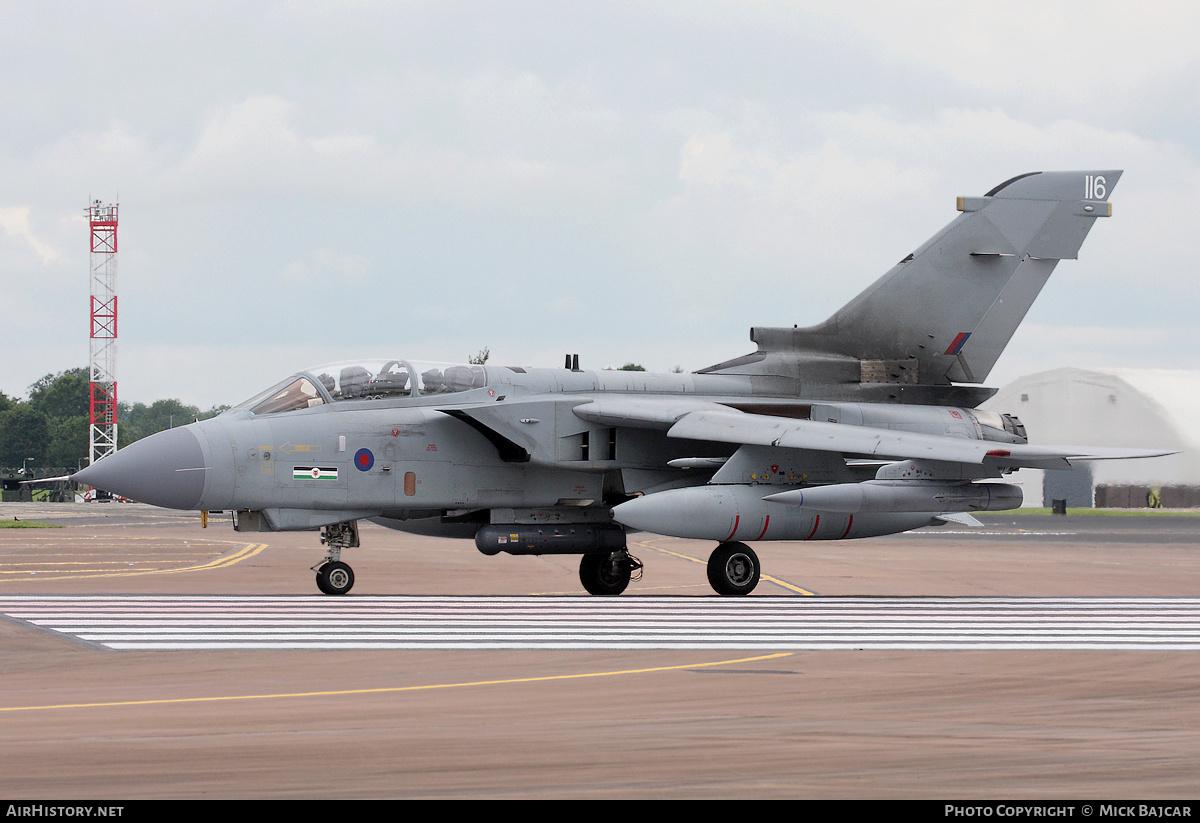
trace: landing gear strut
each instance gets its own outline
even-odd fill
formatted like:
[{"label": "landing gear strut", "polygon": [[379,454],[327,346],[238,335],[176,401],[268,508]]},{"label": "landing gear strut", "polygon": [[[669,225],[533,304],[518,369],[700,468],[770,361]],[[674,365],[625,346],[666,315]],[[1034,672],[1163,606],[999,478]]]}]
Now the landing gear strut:
[{"label": "landing gear strut", "polygon": [[610,553],[597,552],[584,554],[581,559],[580,568],[580,580],[585,589],[592,595],[619,595],[625,590],[632,579],[640,579],[643,565],[640,560],[630,555],[626,549]]},{"label": "landing gear strut", "polygon": [[747,595],[754,589],[759,581],[761,573],[760,562],[753,550],[745,544],[739,542],[721,543],[711,554],[707,566],[708,579],[714,590],[720,595]]},{"label": "landing gear strut", "polygon": [[318,589],[326,595],[343,595],[350,591],[354,582],[354,575],[350,566],[340,561],[341,549],[360,546],[357,525],[357,521],[346,521],[323,527],[321,531],[321,542],[328,547],[327,556],[312,569],[316,572],[316,581]]}]

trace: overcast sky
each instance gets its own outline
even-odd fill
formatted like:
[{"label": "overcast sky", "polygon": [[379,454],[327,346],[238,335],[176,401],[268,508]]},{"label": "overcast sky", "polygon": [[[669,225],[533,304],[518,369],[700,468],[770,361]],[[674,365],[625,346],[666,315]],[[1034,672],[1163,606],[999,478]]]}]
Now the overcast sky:
[{"label": "overcast sky", "polygon": [[21,397],[39,376],[88,363],[88,198],[120,203],[118,381],[122,401],[175,397],[202,407],[238,402],[301,367],[358,356],[464,361],[486,345],[495,364],[560,366],[565,352],[578,352],[585,369],[635,361],[652,370],[694,370],[753,350],[749,326],[819,323],[953,218],[956,195],[979,195],[1020,172],[1124,168],[1111,219],[1098,221],[1076,261],[1062,262],[987,384],[1058,366],[1200,368],[1197,196],[1200,189],[1200,6],[1192,2],[969,3],[571,2],[4,2],[0,35],[0,390]]}]

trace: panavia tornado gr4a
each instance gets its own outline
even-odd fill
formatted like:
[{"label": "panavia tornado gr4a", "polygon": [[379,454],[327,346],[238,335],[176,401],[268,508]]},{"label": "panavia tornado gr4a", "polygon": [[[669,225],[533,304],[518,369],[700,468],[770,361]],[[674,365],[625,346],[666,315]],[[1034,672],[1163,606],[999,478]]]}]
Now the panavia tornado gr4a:
[{"label": "panavia tornado gr4a", "polygon": [[1025,173],[978,197],[959,197],[956,219],[827,320],[809,328],[752,328],[757,351],[689,374],[580,370],[576,356],[561,369],[443,364],[396,358],[330,364],[303,370],[217,417],[140,440],[74,475],[75,480],[140,501],[179,509],[232,510],[237,531],[320,530],[329,555],[314,569],[321,592],[344,595],[355,580],[341,553],[359,544],[359,519],[415,533],[470,538],[484,554],[580,554],[580,581],[592,594],[620,594],[643,565],[625,548],[629,529],[716,542],[707,569],[712,587],[721,594],[748,594],[760,580],[760,561],[745,541],[850,539],[895,533],[950,520],[973,520],[968,512],[1016,508],[1023,502],[1018,487],[997,481],[1017,468],[1067,469],[1075,460],[1152,456],[1161,452],[1030,445],[1019,419],[975,408],[995,391],[970,385],[983,381],[1060,259],[1074,259],[1095,219],[1112,213],[1107,199],[1121,171]]}]

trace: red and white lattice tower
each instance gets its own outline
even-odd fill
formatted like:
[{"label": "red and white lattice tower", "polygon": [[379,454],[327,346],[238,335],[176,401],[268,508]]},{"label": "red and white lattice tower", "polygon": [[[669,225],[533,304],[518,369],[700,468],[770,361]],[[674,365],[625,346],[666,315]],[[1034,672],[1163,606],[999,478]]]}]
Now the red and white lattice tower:
[{"label": "red and white lattice tower", "polygon": [[116,374],[117,308],[116,280],[117,274],[117,238],[118,204],[104,205],[95,199],[88,208],[91,246],[90,251],[90,427],[89,432],[90,464],[117,450],[117,391]]}]

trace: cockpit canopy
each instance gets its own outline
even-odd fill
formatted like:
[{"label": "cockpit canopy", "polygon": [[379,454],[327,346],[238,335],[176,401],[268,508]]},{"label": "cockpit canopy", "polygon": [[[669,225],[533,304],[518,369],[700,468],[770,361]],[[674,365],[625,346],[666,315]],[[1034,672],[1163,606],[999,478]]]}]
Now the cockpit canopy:
[{"label": "cockpit canopy", "polygon": [[235,410],[246,409],[256,415],[278,413],[313,407],[328,402],[381,400],[390,398],[414,396],[428,396],[466,391],[488,385],[486,371],[481,365],[463,365],[400,360],[377,360],[334,363],[307,369],[236,406]]}]

